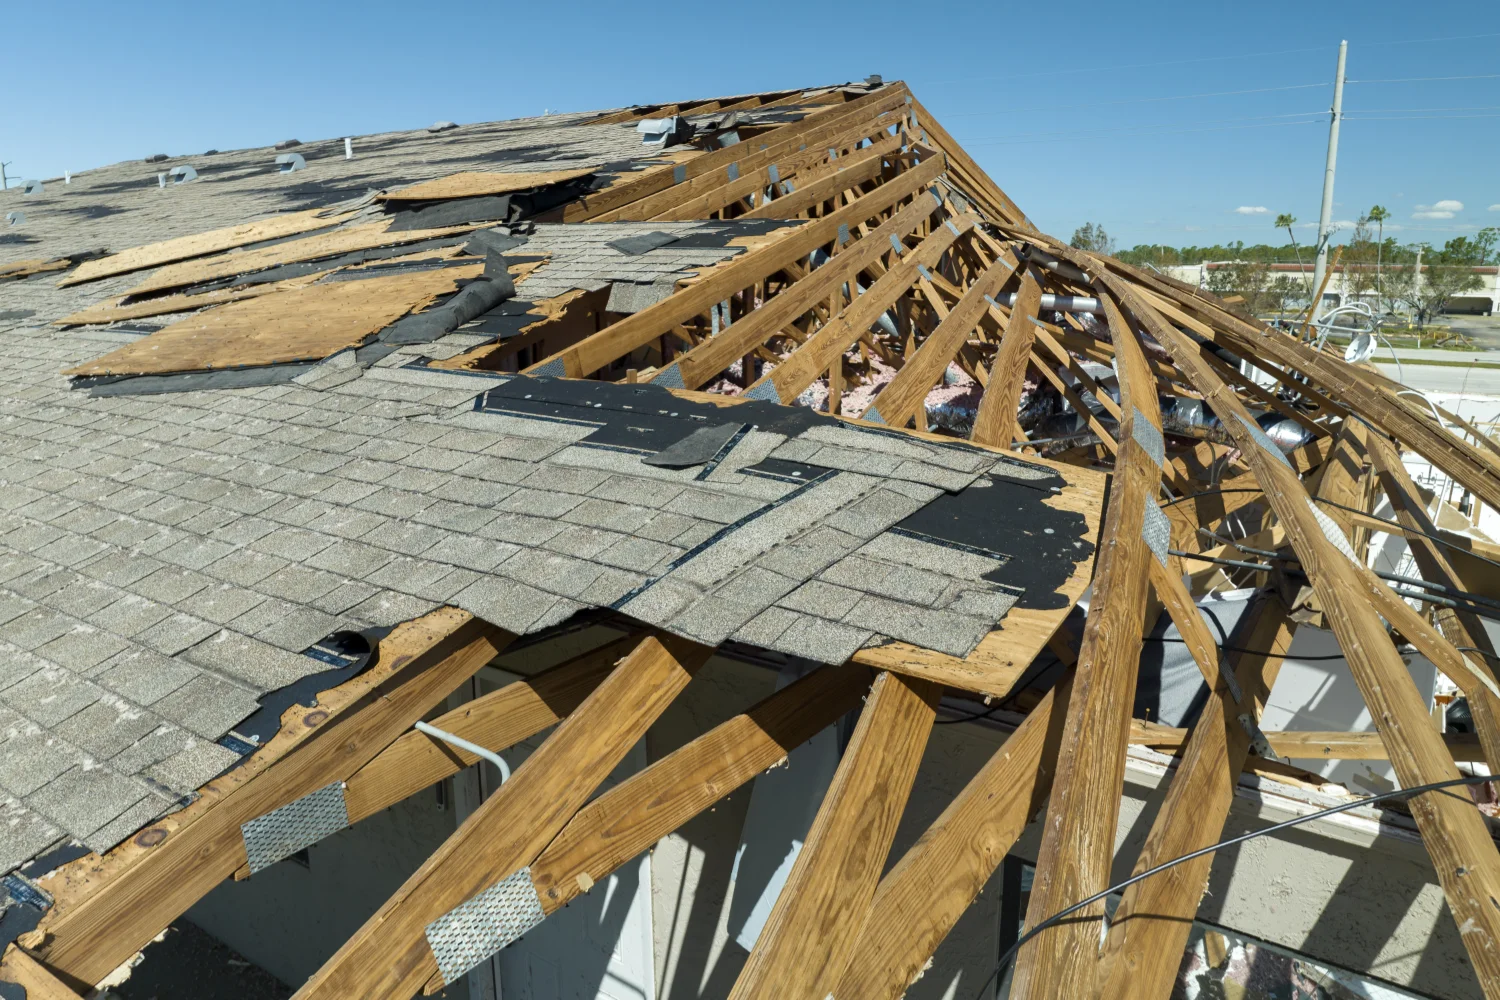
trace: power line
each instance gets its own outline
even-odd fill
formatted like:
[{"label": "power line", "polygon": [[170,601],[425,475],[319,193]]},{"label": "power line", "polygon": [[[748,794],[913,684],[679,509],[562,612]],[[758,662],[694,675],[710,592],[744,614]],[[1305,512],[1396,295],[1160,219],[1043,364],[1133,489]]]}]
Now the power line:
[{"label": "power line", "polygon": [[1171,128],[1181,125],[1208,125],[1252,121],[1264,121],[1272,119],[1305,118],[1312,116],[1326,117],[1327,111],[1292,113],[1182,122],[1140,123],[1128,125],[1078,128],[1044,132],[1031,132],[978,138],[969,141],[1003,140],[1021,137],[1040,136],[1075,135],[1091,132],[1114,132],[1144,128]]},{"label": "power line", "polygon": [[[1143,136],[1171,135],[1275,127],[1316,124],[1327,124],[1322,118],[1299,121],[1272,122],[1260,124],[1230,125],[1216,127],[1116,133],[1109,138],[1127,138]],[[1005,144],[1018,144],[1054,141],[1058,135],[1077,135],[1077,130],[1059,133],[1052,133],[1050,138],[1018,138],[1014,139],[1001,137],[979,140],[967,140],[965,144],[971,146]]]},{"label": "power line", "polygon": [[1423,115],[1353,118],[1345,116],[1344,120],[1353,121],[1389,121],[1412,120],[1443,120],[1489,118],[1500,117],[1500,114],[1474,114],[1470,115]]},{"label": "power line", "polygon": [[[1051,110],[1062,110],[1142,103],[1162,102],[1224,96],[1228,96],[1329,87],[1327,82],[1316,83],[1185,95],[1149,97],[1059,106],[1054,106]],[[1034,109],[1027,108],[944,115],[947,118],[971,117],[1010,114],[1034,113]]]},{"label": "power line", "polygon": [[1345,116],[1353,114],[1390,113],[1423,112],[1485,111],[1500,110],[1500,105],[1493,106],[1454,107],[1440,108],[1388,108],[1384,109],[1366,108],[1345,112]]},{"label": "power line", "polygon": [[[1069,74],[1108,72],[1128,69],[1149,68],[1224,61],[1229,59],[1254,58],[1277,55],[1324,51],[1326,46],[1315,46],[1294,49],[1265,52],[1233,54],[1199,58],[1099,67],[1069,68]],[[1013,75],[989,77],[969,77],[925,82],[929,84],[969,83],[995,80],[1032,79],[1034,74],[1013,74]]]},{"label": "power line", "polygon": [[1345,83],[1354,84],[1377,84],[1419,82],[1452,81],[1487,79],[1495,79],[1500,78],[1500,74],[1484,74],[1482,75],[1472,75],[1414,78],[1396,78],[1361,80],[1349,80]]}]

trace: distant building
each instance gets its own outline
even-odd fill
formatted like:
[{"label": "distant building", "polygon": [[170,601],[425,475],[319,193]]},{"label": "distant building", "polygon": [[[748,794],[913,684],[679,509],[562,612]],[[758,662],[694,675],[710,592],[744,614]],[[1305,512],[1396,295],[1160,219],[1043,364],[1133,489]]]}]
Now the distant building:
[{"label": "distant building", "polygon": [[[1500,266],[1486,266],[1473,269],[1482,276],[1483,285],[1479,288],[1450,300],[1444,312],[1452,314],[1492,315],[1500,310]],[[1229,265],[1233,261],[1206,261],[1198,264],[1166,266],[1161,271],[1174,278],[1202,288],[1207,288],[1210,271]],[[1324,300],[1331,308],[1341,305],[1351,298],[1348,287],[1348,272],[1344,266],[1336,267],[1324,293]],[[1276,275],[1306,275],[1310,284],[1313,265],[1310,261],[1304,264],[1290,263],[1274,263],[1269,266]],[[1367,291],[1358,296],[1375,306],[1375,294]]]}]

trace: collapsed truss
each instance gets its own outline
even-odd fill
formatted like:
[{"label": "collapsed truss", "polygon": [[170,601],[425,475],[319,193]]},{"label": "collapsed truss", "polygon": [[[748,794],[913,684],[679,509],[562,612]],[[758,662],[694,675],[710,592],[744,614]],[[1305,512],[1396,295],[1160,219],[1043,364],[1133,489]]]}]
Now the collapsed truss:
[{"label": "collapsed truss", "polygon": [[[1210,688],[1135,869],[1140,872],[1220,838],[1238,777],[1262,736],[1256,722],[1299,623],[1319,617],[1336,636],[1403,787],[1459,777],[1453,750],[1436,730],[1396,648],[1409,642],[1456,682],[1470,701],[1483,760],[1500,768],[1500,706],[1491,645],[1469,602],[1432,597],[1485,589],[1402,466],[1402,451],[1420,453],[1482,503],[1500,509],[1500,445],[1458,438],[1371,367],[1356,367],[1232,312],[1213,296],[1041,234],[900,83],[846,98],[667,168],[629,176],[560,208],[563,222],[784,219],[788,228],[700,274],[661,302],[592,330],[566,320],[588,297],[569,297],[528,336],[435,363],[435,367],[516,370],[533,375],[656,382],[675,391],[794,403],[811,390],[830,413],[918,433],[928,430],[930,394],[956,367],[971,383],[968,441],[1113,472],[1082,646],[1052,638],[1071,669],[905,856],[881,876],[944,686],[1002,695],[992,683],[865,660],[817,670],[591,801],[589,797],[712,652],[668,634],[638,633],[490,695],[435,724],[494,750],[561,723],[544,744],[296,995],[300,998],[394,997],[436,990],[463,970],[444,959],[432,927],[461,906],[520,899],[524,926],[545,918],[866,698],[859,723],[810,834],[731,997],[899,998],[1041,808],[1047,810],[1027,925],[1108,887],[1128,742],[1146,740],[1130,717],[1144,625],[1168,610]],[[403,626],[381,643],[375,669],[285,724],[282,735],[184,811],[152,826],[109,855],[73,866],[43,927],[22,942],[43,967],[75,987],[95,983],[217,883],[247,865],[240,825],[334,782],[346,782],[351,823],[476,761],[408,730],[513,637],[451,609]],[[1208,856],[1130,886],[1101,941],[1102,903],[1038,935],[1018,953],[1012,997],[1167,997],[1210,871]],[[1485,820],[1466,797],[1432,791],[1411,798],[1412,812],[1485,995],[1500,999],[1500,860]],[[1212,529],[1256,504],[1264,511],[1260,545],[1276,557],[1252,574],[1262,591],[1225,652],[1205,627],[1185,578],[1198,557],[1239,557]],[[1372,531],[1403,533],[1431,591],[1397,590],[1369,569],[1364,553]],[[1037,399],[1065,400],[1078,425],[1061,435],[1039,433]],[[1295,426],[1299,443],[1286,449],[1266,435],[1264,414]],[[1185,401],[1214,418],[1191,426],[1168,418]],[[1369,516],[1380,493],[1393,503],[1399,525]],[[493,932],[494,948],[518,935],[514,923]],[[789,98],[770,94],[741,104],[761,108]],[[674,108],[614,115],[621,123]]]}]

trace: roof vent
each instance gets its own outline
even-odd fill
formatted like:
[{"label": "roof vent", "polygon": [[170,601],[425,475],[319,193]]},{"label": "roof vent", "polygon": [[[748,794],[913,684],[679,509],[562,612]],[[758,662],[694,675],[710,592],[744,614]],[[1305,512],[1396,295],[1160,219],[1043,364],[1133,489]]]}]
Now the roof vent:
[{"label": "roof vent", "polygon": [[41,180],[32,179],[23,181],[23,194],[28,195],[44,193],[44,186]]},{"label": "roof vent", "polygon": [[429,133],[437,133],[455,129],[459,126],[453,121],[438,121],[428,128]]},{"label": "roof vent", "polygon": [[873,74],[866,77],[864,82],[869,86],[873,87],[883,85],[883,77],[879,74]]},{"label": "roof vent", "polygon": [[301,141],[296,139],[289,139],[277,143],[274,148],[278,150],[284,150],[293,148],[302,145]]},{"label": "roof vent", "polygon": [[144,160],[145,163],[155,163],[164,161],[169,158],[167,154],[163,153],[159,153],[148,156]]},{"label": "roof vent", "polygon": [[13,226],[22,225],[25,221],[25,217],[24,213],[17,211],[12,211],[5,214],[5,219],[8,225]]},{"label": "roof vent", "polygon": [[181,165],[172,168],[169,172],[174,184],[179,184],[196,179],[199,175],[193,166],[189,165]]},{"label": "roof vent", "polygon": [[304,169],[306,165],[304,157],[300,154],[292,153],[284,153],[277,156],[275,161],[281,173],[288,173]]},{"label": "roof vent", "polygon": [[202,155],[209,156],[214,155],[218,155],[220,151],[216,149],[209,149]]},{"label": "roof vent", "polygon": [[637,123],[637,130],[642,136],[644,145],[662,148],[687,141],[693,135],[695,128],[682,117],[674,115],[668,118],[654,119],[644,119]]}]

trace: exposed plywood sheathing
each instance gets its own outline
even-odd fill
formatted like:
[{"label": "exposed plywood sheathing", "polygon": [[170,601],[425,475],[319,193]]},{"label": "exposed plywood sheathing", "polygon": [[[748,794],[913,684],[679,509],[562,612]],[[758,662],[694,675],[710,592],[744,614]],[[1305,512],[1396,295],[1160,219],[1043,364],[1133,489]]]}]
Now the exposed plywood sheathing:
[{"label": "exposed plywood sheathing", "polygon": [[504,194],[544,187],[587,176],[595,171],[587,168],[568,170],[504,173],[462,172],[438,179],[385,192],[378,196],[379,201],[422,201]]},{"label": "exposed plywood sheathing", "polygon": [[275,216],[271,218],[146,245],[86,262],[58,285],[68,286],[217,253],[258,242],[283,238],[330,227],[341,221],[324,210],[308,210]]},{"label": "exposed plywood sheathing", "polygon": [[356,345],[409,312],[418,311],[455,287],[455,281],[479,275],[481,264],[361,280],[280,290],[245,302],[235,302],[173,324],[160,331],[68,372],[73,375],[130,375],[259,366],[328,357],[342,349]]}]

